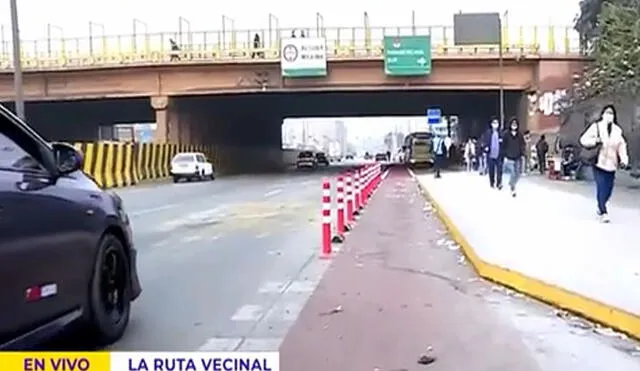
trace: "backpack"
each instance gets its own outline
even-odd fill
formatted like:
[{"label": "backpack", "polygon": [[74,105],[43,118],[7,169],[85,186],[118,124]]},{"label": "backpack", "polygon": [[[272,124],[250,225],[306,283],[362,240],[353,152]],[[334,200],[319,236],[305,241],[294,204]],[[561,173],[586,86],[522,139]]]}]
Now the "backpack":
[{"label": "backpack", "polygon": [[[602,141],[600,140],[595,144],[597,145],[586,147],[588,146],[581,145],[580,157],[582,161],[586,164],[594,166],[597,163],[601,148],[602,148]],[[591,127],[591,126],[596,125],[597,136],[601,140],[600,130],[596,123],[590,125],[583,134],[587,132]]]}]

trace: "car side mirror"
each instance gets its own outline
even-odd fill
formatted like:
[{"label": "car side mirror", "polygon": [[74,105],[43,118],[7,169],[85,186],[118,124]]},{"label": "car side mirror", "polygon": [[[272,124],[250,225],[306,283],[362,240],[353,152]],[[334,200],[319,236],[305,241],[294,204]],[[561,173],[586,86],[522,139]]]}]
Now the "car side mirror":
[{"label": "car side mirror", "polygon": [[64,143],[53,143],[53,149],[57,167],[60,174],[62,175],[71,173],[81,169],[83,166],[83,157],[82,153],[72,146],[68,144]]}]

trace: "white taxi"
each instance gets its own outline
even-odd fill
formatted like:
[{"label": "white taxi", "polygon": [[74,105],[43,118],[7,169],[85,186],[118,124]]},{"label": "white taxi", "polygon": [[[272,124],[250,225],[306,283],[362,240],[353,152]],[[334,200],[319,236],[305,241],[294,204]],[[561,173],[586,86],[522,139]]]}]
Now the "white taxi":
[{"label": "white taxi", "polygon": [[179,182],[182,178],[188,181],[195,180],[214,180],[214,169],[212,163],[208,161],[205,155],[199,152],[189,152],[187,153],[179,153],[175,155],[171,161],[170,168],[170,173],[175,183]]}]

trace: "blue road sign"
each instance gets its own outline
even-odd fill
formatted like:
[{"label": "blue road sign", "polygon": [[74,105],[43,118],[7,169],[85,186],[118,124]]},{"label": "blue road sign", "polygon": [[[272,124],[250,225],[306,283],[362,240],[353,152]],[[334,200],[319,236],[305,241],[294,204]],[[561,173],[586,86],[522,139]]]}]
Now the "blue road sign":
[{"label": "blue road sign", "polygon": [[441,110],[438,108],[431,108],[427,109],[427,123],[430,124],[439,124],[441,121]]}]

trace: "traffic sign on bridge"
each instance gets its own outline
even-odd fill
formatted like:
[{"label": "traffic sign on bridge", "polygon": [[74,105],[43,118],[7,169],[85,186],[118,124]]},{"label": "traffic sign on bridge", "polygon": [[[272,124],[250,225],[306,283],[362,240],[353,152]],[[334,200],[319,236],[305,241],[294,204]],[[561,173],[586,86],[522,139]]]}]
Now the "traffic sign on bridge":
[{"label": "traffic sign on bridge", "polygon": [[427,111],[427,123],[430,125],[439,124],[441,121],[442,113],[441,115],[441,110],[438,108],[428,108]]},{"label": "traffic sign on bridge", "polygon": [[421,76],[428,75],[431,71],[431,43],[430,36],[385,36],[383,44],[384,48],[384,65],[386,74],[392,76]]}]

